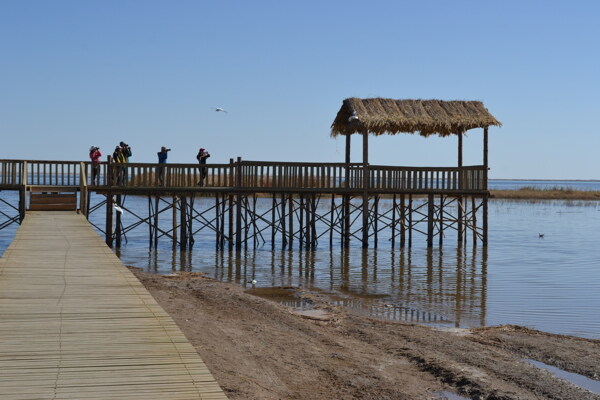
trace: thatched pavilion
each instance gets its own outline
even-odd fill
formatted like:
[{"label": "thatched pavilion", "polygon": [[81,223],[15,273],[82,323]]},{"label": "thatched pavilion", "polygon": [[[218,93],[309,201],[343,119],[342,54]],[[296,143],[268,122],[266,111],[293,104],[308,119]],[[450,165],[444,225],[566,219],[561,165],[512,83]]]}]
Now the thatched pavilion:
[{"label": "thatched pavilion", "polygon": [[[485,181],[487,190],[488,146],[488,126],[501,126],[500,122],[486,109],[482,102],[478,101],[409,100],[401,100],[378,98],[361,99],[357,98],[349,98],[344,100],[331,127],[331,135],[335,137],[341,135],[346,135],[346,155],[345,162],[350,164],[350,136],[357,133],[363,135],[363,167],[366,171],[369,165],[368,156],[368,134],[376,135],[405,133],[416,134],[426,137],[436,134],[443,137],[454,135],[458,135],[458,167],[462,168],[463,135],[466,131],[476,128],[483,128],[484,132],[483,143],[483,165],[485,169]],[[363,176],[363,246],[367,247],[368,239],[368,202],[369,176],[366,172]],[[486,199],[484,223],[487,231],[487,203]],[[484,242],[487,242],[487,232],[484,233]],[[427,239],[431,246],[431,237]],[[460,229],[459,230],[459,240],[461,240]],[[462,221],[461,215],[458,221]]]}]

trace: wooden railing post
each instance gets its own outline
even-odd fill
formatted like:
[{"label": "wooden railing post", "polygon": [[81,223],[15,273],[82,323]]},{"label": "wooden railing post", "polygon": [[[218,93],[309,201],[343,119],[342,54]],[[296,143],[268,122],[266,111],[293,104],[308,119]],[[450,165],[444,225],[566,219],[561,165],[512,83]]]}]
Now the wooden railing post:
[{"label": "wooden railing post", "polygon": [[80,161],[80,211],[83,215],[87,217],[87,178],[86,167],[84,163]]},{"label": "wooden railing post", "polygon": [[108,155],[107,159],[106,170],[106,175],[105,180],[108,186],[113,186],[113,168],[112,157]]},{"label": "wooden railing post", "polygon": [[28,181],[27,176],[27,171],[28,165],[27,161],[23,161],[22,165],[21,163],[20,180],[21,184],[19,190],[19,223],[22,223],[25,217],[26,209],[26,193]]}]

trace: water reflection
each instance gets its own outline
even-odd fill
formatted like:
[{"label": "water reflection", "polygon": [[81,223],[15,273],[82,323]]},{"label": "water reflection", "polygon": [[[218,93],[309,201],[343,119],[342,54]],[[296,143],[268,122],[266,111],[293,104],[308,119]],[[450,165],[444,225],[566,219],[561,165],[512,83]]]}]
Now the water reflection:
[{"label": "water reflection", "polygon": [[[487,261],[487,252],[485,248],[465,249],[460,247],[447,251],[436,249],[398,249],[392,250],[352,248],[348,249],[294,251],[248,250],[240,252],[228,251],[208,251],[204,249],[197,251],[148,251],[147,270],[151,272],[164,273],[183,271],[200,271],[217,280],[234,283],[247,287],[300,287],[311,290],[317,290],[329,296],[334,304],[347,307],[363,314],[379,318],[464,327],[486,325]],[[166,254],[169,260],[162,258]]]}]

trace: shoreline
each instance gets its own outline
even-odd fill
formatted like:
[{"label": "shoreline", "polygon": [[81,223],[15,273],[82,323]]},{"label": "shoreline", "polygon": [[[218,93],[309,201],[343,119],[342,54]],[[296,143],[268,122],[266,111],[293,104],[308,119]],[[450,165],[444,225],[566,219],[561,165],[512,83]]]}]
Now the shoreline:
[{"label": "shoreline", "polygon": [[546,333],[512,325],[467,329],[439,329],[402,322],[383,321],[355,314],[328,301],[326,296],[299,288],[280,288],[310,304],[315,313],[303,313],[285,305],[250,294],[240,286],[211,279],[199,273],[182,273],[166,276],[146,273],[136,268],[130,268],[158,302],[171,316],[196,349],[230,399],[436,399],[444,391],[475,399],[508,399],[541,398],[573,400],[578,399],[598,399],[599,396],[561,380],[522,360],[532,359],[592,378],[600,377],[600,340],[588,339]]},{"label": "shoreline", "polygon": [[590,191],[559,188],[539,189],[531,187],[523,187],[525,188],[506,190],[490,190],[491,199],[497,199],[501,200],[505,199],[518,200],[578,200],[591,201],[600,200],[600,191]]}]

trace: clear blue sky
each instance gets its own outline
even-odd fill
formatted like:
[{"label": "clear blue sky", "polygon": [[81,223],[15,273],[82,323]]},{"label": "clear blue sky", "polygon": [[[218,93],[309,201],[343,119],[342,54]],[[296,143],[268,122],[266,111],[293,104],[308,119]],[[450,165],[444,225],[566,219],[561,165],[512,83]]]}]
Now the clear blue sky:
[{"label": "clear blue sky", "polygon": [[[345,97],[362,97],[481,100],[504,127],[490,129],[491,178],[600,179],[600,134],[597,122],[600,106],[600,1],[302,1],[91,1],[0,1],[0,108],[1,158],[58,159],[86,159],[89,146],[98,145],[108,154],[121,139],[131,144],[134,153],[133,162],[154,162],[161,145],[171,146],[170,162],[194,162],[198,147],[207,147],[213,156],[210,162],[226,162],[237,155],[249,160],[344,161],[344,140],[329,138],[331,124]],[[422,138],[411,134],[371,138],[370,161],[375,164],[453,166],[456,162],[456,138]],[[482,130],[472,130],[465,142],[465,164],[481,164]],[[353,159],[360,159],[360,141],[355,137]],[[224,107],[229,113],[216,113],[211,107]]]}]

